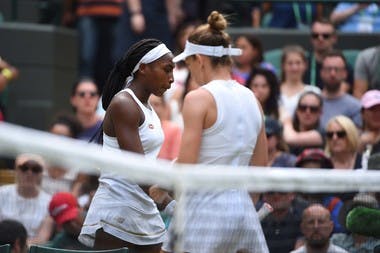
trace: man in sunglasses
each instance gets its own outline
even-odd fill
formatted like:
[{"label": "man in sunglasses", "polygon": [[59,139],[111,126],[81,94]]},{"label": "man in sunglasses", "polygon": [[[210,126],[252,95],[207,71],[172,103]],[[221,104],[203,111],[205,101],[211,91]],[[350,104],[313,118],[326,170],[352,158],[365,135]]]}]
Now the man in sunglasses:
[{"label": "man in sunglasses", "polygon": [[54,224],[48,213],[48,207],[51,196],[40,190],[40,186],[42,177],[42,172],[46,166],[44,161],[40,156],[32,154],[22,154],[17,156],[15,162],[15,168],[16,180],[15,184],[4,185],[0,187],[0,221],[6,219],[15,219],[24,225],[28,233],[27,244],[38,244],[47,243],[53,232]]},{"label": "man in sunglasses", "polygon": [[362,124],[361,113],[361,104],[356,98],[346,93],[342,88],[343,82],[347,79],[346,59],[342,53],[334,50],[326,55],[323,59],[320,75],[321,75],[321,80],[323,84],[322,94],[323,100],[323,112],[321,118],[321,126],[324,128],[329,120],[335,116],[342,115],[349,117],[355,124],[360,129]]},{"label": "man in sunglasses", "polygon": [[[312,48],[312,50],[309,54],[308,67],[304,75],[304,83],[305,83],[317,86],[321,89],[323,88],[323,83],[320,76],[320,72],[322,64],[322,61],[325,55],[333,50],[337,42],[338,38],[334,25],[329,20],[324,18],[320,18],[313,22],[311,28],[310,40]],[[345,90],[350,90],[351,86],[353,82],[353,71],[351,66],[347,66],[348,76],[344,86]]]}]

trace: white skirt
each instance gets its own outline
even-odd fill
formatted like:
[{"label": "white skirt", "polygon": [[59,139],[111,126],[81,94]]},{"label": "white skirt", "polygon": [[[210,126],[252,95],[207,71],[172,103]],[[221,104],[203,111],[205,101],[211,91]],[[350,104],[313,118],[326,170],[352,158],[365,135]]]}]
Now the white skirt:
[{"label": "white skirt", "polygon": [[158,210],[153,202],[150,207],[143,210],[139,207],[131,205],[132,202],[125,196],[129,194],[121,194],[114,189],[105,184],[101,183],[98,188],[92,201],[80,234],[78,238],[80,242],[90,247],[94,246],[96,231],[101,228],[106,232],[122,240],[138,245],[148,245],[161,243],[165,240],[166,234],[165,226],[160,215]]},{"label": "white skirt", "polygon": [[177,239],[182,241],[180,251],[195,253],[228,253],[240,251],[244,252],[267,253],[268,249],[258,216],[248,193],[244,191],[232,190],[215,193],[191,194],[186,196],[186,200],[184,219],[184,230],[179,234],[174,231],[174,222],[169,227],[168,240],[164,242],[162,249],[169,252],[173,252],[173,247]]}]

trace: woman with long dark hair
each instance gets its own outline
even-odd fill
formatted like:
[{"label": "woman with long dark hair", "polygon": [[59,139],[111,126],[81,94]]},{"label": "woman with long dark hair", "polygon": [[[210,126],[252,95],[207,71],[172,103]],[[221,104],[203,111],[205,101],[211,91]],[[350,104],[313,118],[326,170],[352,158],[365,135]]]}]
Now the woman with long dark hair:
[{"label": "woman with long dark hair", "polygon": [[[168,89],[173,81],[173,71],[174,65],[172,61],[173,55],[161,41],[154,39],[145,39],[133,45],[117,63],[110,74],[102,96],[102,103],[106,112],[103,123],[103,150],[125,150],[137,153],[144,154],[147,159],[156,159],[161,147],[164,137],[159,118],[147,101],[151,94],[161,96]],[[129,181],[125,178],[114,173],[102,173],[99,182],[99,187],[92,201],[79,238],[82,243],[97,249],[109,249],[127,247],[133,252],[159,252],[165,236],[165,227],[155,203],[147,194],[147,189]]]},{"label": "woman with long dark hair", "polygon": [[306,91],[301,95],[297,105],[295,113],[292,120],[290,117],[283,120],[284,128],[284,138],[290,148],[290,152],[298,156],[305,148],[323,148],[324,142],[324,129],[320,125],[320,118],[322,113],[323,105],[323,100],[321,96],[313,91]]},{"label": "woman with long dark hair", "polygon": [[263,49],[262,44],[259,38],[253,35],[249,34],[243,34],[238,36],[235,40],[235,44],[238,48],[242,49],[242,55],[234,57],[234,62],[235,64],[232,69],[232,77],[240,83],[245,84],[250,74],[252,68],[259,67],[268,69],[275,73],[276,71],[273,65],[269,63],[264,61],[264,53]]},{"label": "woman with long dark hair", "polygon": [[278,120],[280,116],[280,111],[278,102],[279,96],[279,83],[276,76],[272,71],[262,68],[253,68],[249,76],[245,85],[254,92],[255,96],[259,101],[262,107],[265,116],[269,116],[274,118]]}]

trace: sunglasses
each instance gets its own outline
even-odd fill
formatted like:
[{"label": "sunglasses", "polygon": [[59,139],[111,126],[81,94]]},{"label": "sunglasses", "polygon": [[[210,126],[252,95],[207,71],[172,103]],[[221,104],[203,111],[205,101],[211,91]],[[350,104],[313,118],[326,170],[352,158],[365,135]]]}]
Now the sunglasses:
[{"label": "sunglasses", "polygon": [[339,73],[345,70],[345,67],[322,67],[322,71],[327,72],[329,72],[333,71],[337,73]]},{"label": "sunglasses", "polygon": [[23,164],[18,166],[17,168],[21,170],[21,171],[25,173],[26,172],[29,170],[31,170],[34,174],[38,174],[42,172],[43,169],[42,166],[41,166],[37,164],[29,164],[25,163]]},{"label": "sunglasses", "polygon": [[98,94],[97,92],[91,91],[87,92],[83,91],[79,92],[77,92],[76,95],[82,98],[84,98],[88,93],[91,98],[92,98],[97,96]]},{"label": "sunglasses", "polygon": [[289,193],[287,192],[270,192],[272,191],[264,193],[267,195],[277,195],[275,194],[281,195],[285,195]]},{"label": "sunglasses", "polygon": [[313,39],[319,39],[317,38],[321,37],[326,40],[327,39],[328,39],[333,35],[330,33],[312,33],[311,36]]},{"label": "sunglasses", "polygon": [[305,105],[300,104],[297,109],[302,112],[306,112],[309,109],[311,113],[316,113],[320,111],[320,107],[319,106]]},{"label": "sunglasses", "polygon": [[335,134],[338,138],[342,138],[346,137],[346,132],[342,130],[343,131],[328,131],[326,132],[326,136],[328,139],[332,139]]}]

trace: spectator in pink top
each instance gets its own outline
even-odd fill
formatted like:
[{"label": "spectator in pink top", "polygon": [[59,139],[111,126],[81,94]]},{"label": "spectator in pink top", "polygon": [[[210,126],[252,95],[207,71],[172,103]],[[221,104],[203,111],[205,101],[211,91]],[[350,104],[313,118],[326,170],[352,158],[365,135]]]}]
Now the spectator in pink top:
[{"label": "spectator in pink top", "polygon": [[161,124],[163,129],[165,138],[158,156],[158,158],[169,160],[173,160],[177,158],[179,151],[180,144],[182,131],[180,127],[175,123],[170,121],[170,109],[164,98],[165,97],[159,97],[154,95],[150,95],[149,101],[151,105],[161,120]]}]

